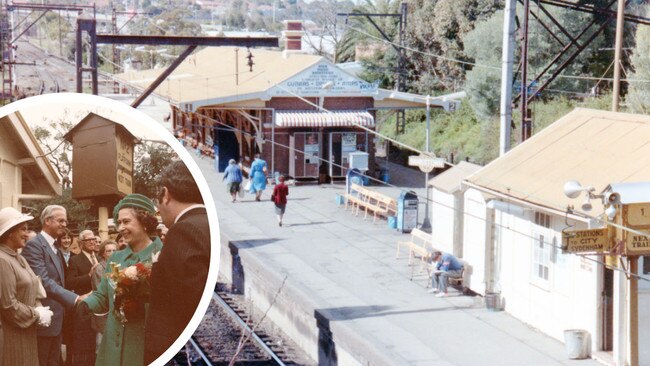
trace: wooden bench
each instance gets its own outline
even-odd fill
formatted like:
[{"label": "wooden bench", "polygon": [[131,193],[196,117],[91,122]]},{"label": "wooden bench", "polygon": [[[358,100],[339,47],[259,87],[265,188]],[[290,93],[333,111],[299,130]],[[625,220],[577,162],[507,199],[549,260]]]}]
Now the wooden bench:
[{"label": "wooden bench", "polygon": [[426,270],[429,274],[429,263],[431,259],[431,255],[434,250],[432,244],[432,239],[431,234],[425,232],[419,229],[415,228],[411,231],[410,240],[408,241],[398,241],[397,244],[396,259],[399,259],[401,246],[406,246],[409,251],[409,257],[408,264],[411,268],[410,279],[413,279],[415,267],[412,260],[416,259],[419,260],[420,268],[420,272]]},{"label": "wooden bench", "polygon": [[356,216],[363,207],[365,220],[371,212],[373,215],[373,221],[374,223],[379,216],[385,218],[392,215],[396,215],[397,207],[397,203],[395,199],[373,190],[364,187],[355,183],[351,183],[350,192],[346,194],[346,203],[345,208],[346,211],[349,206]]}]

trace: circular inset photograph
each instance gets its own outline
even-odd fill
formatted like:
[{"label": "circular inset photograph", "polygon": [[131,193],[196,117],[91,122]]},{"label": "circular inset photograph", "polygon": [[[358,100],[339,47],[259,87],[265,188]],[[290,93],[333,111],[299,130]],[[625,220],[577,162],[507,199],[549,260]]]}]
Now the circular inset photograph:
[{"label": "circular inset photograph", "polygon": [[129,365],[163,364],[172,358],[190,338],[206,312],[216,285],[219,259],[219,230],[216,210],[207,183],[189,152],[162,124],[122,103],[93,95],[62,93],[27,98],[0,108],[0,278],[3,339],[1,353],[4,364],[58,364],[60,360],[69,365]]}]

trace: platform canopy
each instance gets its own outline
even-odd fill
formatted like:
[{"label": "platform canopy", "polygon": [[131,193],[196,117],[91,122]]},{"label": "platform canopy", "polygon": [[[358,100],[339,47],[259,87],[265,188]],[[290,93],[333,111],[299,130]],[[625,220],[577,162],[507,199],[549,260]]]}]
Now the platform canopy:
[{"label": "platform canopy", "polygon": [[359,126],[373,127],[375,123],[372,115],[365,111],[346,111],[324,112],[308,112],[302,111],[300,112],[276,112],[275,117],[276,125],[282,127],[329,127],[352,126]]}]

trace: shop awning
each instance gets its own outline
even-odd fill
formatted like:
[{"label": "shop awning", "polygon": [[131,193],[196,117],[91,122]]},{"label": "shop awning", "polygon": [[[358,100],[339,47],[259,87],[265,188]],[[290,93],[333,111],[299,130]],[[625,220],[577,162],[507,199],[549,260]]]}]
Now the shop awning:
[{"label": "shop awning", "polygon": [[374,127],[374,117],[368,111],[345,111],[323,112],[309,112],[311,111],[299,112],[294,111],[292,112],[276,112],[275,117],[276,125],[283,127],[328,127],[351,126],[359,126]]}]

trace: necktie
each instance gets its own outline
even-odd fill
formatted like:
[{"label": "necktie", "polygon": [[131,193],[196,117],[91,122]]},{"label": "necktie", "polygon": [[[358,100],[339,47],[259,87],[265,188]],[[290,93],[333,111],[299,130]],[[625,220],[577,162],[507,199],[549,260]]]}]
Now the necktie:
[{"label": "necktie", "polygon": [[91,264],[93,265],[97,264],[97,262],[96,258],[94,254],[91,254],[90,256],[91,260]]}]

